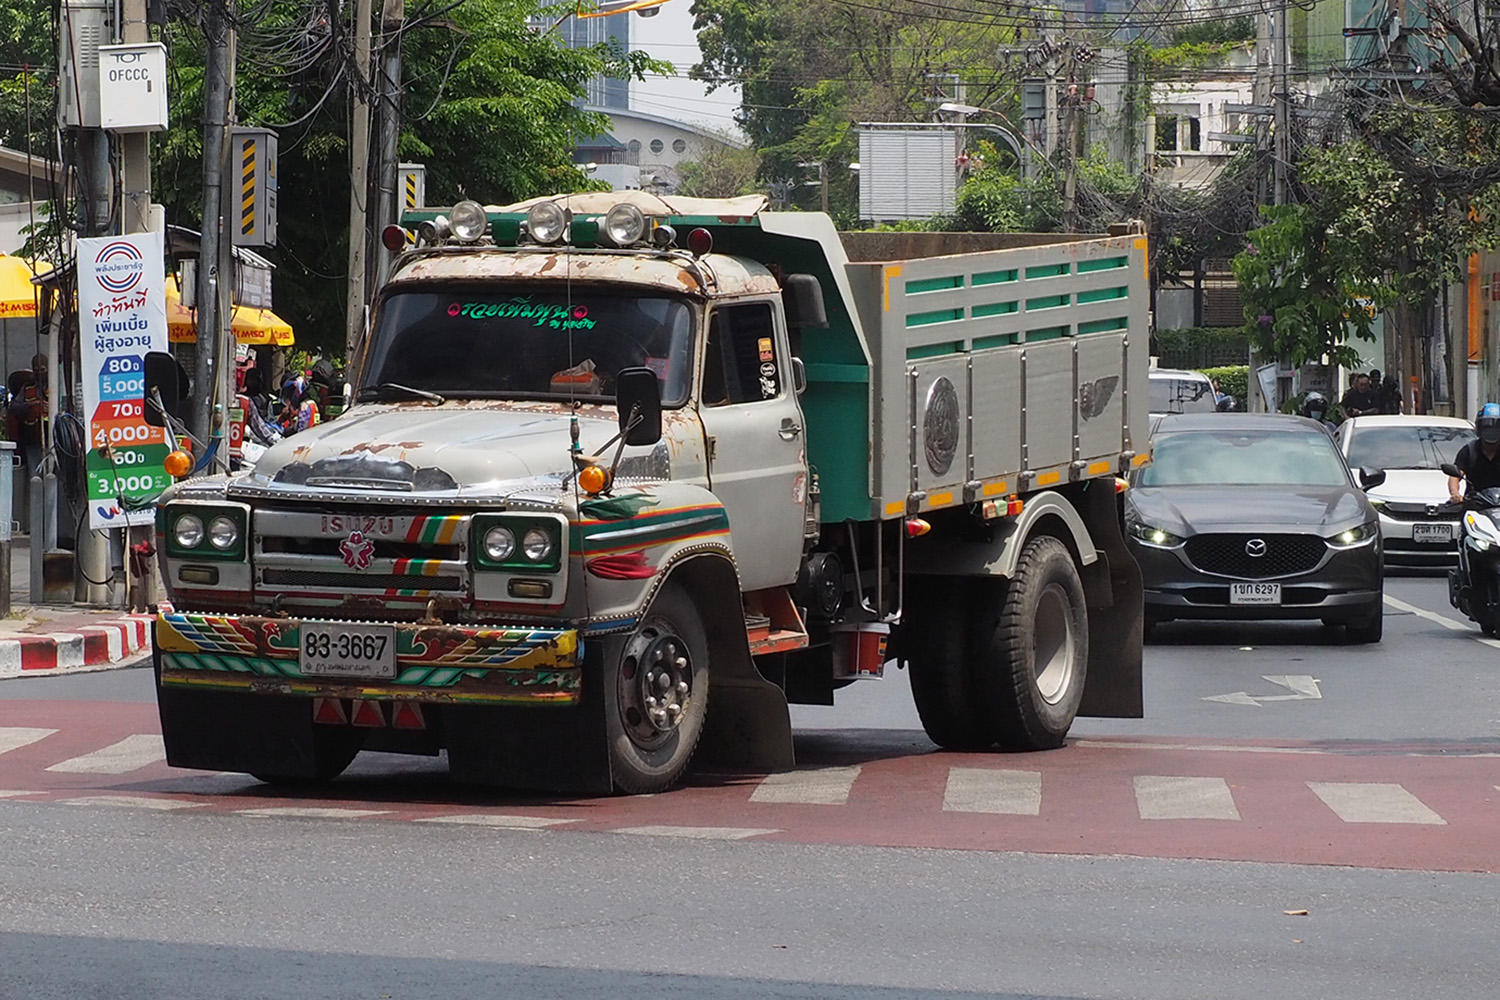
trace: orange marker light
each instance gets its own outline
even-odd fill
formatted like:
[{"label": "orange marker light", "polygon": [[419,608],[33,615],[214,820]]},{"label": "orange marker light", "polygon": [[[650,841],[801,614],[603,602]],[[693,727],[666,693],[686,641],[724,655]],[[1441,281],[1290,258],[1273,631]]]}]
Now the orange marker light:
[{"label": "orange marker light", "polygon": [[176,478],[182,478],[191,472],[193,465],[192,457],[183,450],[174,450],[167,455],[163,461],[164,471]]},{"label": "orange marker light", "polygon": [[579,472],[578,477],[579,486],[586,492],[595,496],[607,488],[609,478],[607,470],[600,466],[591,466],[586,467]]}]

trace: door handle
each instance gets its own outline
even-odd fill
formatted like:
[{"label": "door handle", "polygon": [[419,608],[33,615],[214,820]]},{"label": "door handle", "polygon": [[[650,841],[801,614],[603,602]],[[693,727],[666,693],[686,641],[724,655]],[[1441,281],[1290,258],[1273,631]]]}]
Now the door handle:
[{"label": "door handle", "polygon": [[783,440],[790,441],[794,439],[801,433],[802,429],[801,425],[797,423],[790,416],[782,419],[779,431],[779,435]]}]

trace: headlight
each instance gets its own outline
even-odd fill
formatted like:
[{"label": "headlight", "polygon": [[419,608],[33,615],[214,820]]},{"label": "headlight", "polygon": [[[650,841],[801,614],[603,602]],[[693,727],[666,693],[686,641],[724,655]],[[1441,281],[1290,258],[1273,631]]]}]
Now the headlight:
[{"label": "headlight", "polygon": [[1490,517],[1475,511],[1468,511],[1464,517],[1464,522],[1466,533],[1475,538],[1487,541],[1492,544],[1500,544],[1500,531]]},{"label": "headlight", "polygon": [[204,540],[204,527],[201,519],[195,515],[185,514],[178,517],[173,524],[173,537],[177,545],[183,549],[194,549]]},{"label": "headlight", "polygon": [[492,561],[498,563],[506,561],[514,553],[516,546],[516,537],[510,528],[502,526],[496,526],[489,529],[484,536],[483,543],[486,557]]},{"label": "headlight", "polygon": [[450,214],[449,221],[454,237],[463,242],[474,242],[486,235],[489,227],[488,217],[482,205],[472,200],[464,200],[453,206]]},{"label": "headlight", "polygon": [[1174,547],[1183,543],[1186,539],[1160,528],[1140,522],[1127,522],[1127,530],[1130,535],[1140,541],[1153,546],[1168,548]]},{"label": "headlight", "polygon": [[612,207],[605,217],[604,228],[609,240],[617,246],[629,246],[643,240],[646,228],[646,220],[640,209],[630,203],[621,203]]},{"label": "headlight", "polygon": [[539,563],[544,562],[552,554],[553,546],[551,534],[543,528],[533,527],[524,534],[522,541],[522,551],[526,558],[532,562]]},{"label": "headlight", "polygon": [[1326,539],[1329,545],[1338,548],[1352,547],[1363,543],[1377,536],[1379,532],[1378,522],[1369,522],[1340,532],[1331,538]]},{"label": "headlight", "polygon": [[[239,541],[239,527],[231,518],[221,515],[212,519],[208,527],[209,539],[213,547],[221,551],[226,551],[234,547]],[[183,519],[178,519],[180,543],[180,528]],[[201,527],[199,533],[201,538]]]},{"label": "headlight", "polygon": [[527,213],[527,226],[530,237],[540,243],[549,244],[555,243],[562,239],[567,225],[567,216],[563,208],[552,202],[542,202],[533,206]]}]

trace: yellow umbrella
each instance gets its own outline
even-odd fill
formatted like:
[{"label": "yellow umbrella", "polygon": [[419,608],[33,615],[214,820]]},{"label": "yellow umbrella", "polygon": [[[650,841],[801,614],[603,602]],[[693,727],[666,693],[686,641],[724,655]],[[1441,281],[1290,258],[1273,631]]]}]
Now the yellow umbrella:
[{"label": "yellow umbrella", "polygon": [[[291,346],[295,343],[293,330],[286,322],[269,309],[235,306],[231,318],[231,328],[238,342],[255,345]],[[176,277],[169,274],[166,278],[165,293],[169,343],[193,343],[197,337],[197,326],[195,312],[183,306]]]},{"label": "yellow umbrella", "polygon": [[39,286],[33,285],[31,280],[35,273],[45,273],[51,270],[51,265],[43,261],[38,261],[38,269],[34,272],[24,258],[0,254],[0,319],[35,317],[41,293]]}]

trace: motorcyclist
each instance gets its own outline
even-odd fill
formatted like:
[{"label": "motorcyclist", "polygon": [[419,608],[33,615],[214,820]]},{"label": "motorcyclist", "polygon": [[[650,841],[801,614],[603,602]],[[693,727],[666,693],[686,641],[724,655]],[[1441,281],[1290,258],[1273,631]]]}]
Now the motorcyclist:
[{"label": "motorcyclist", "polygon": [[1236,398],[1233,395],[1225,394],[1219,398],[1215,408],[1219,412],[1237,412],[1239,408]]},{"label": "motorcyclist", "polygon": [[1332,433],[1334,426],[1327,418],[1329,407],[1327,396],[1316,390],[1310,390],[1304,395],[1300,411],[1302,416],[1316,421]]},{"label": "motorcyclist", "polygon": [[1478,438],[1462,447],[1452,463],[1463,473],[1463,477],[1450,476],[1448,482],[1451,500],[1456,503],[1462,502],[1465,495],[1500,486],[1500,403],[1491,402],[1484,404],[1475,420],[1475,428]]}]

